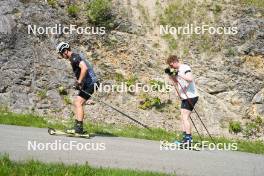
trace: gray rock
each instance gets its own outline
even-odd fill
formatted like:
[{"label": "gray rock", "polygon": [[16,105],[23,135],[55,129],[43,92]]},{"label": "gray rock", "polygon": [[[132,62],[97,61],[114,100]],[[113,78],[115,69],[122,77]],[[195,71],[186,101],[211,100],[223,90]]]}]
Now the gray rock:
[{"label": "gray rock", "polygon": [[257,93],[253,98],[252,103],[257,104],[264,104],[264,89],[263,89]]},{"label": "gray rock", "polygon": [[237,22],[238,30],[238,37],[242,43],[243,41],[244,43],[243,48],[240,49],[241,52],[242,50],[244,54],[255,54],[253,55],[260,54],[264,54],[263,46],[264,38],[263,40],[264,34],[264,19],[257,19],[246,17],[241,19]]}]

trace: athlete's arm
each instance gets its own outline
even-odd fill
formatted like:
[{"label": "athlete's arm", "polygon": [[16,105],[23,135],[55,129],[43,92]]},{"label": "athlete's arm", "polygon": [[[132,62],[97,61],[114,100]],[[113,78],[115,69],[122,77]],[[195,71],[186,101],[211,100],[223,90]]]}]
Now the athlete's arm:
[{"label": "athlete's arm", "polygon": [[180,77],[186,81],[188,83],[186,84],[188,85],[182,86],[182,88],[185,93],[193,80],[193,78],[192,74],[190,70],[187,70],[185,74],[185,75],[178,76]]},{"label": "athlete's arm", "polygon": [[88,68],[84,61],[81,61],[79,65],[79,66],[81,70],[81,71],[78,81],[79,83],[83,83],[82,82],[86,75]]},{"label": "athlete's arm", "polygon": [[185,80],[190,83],[191,82],[193,81],[193,77],[191,71],[188,72],[184,75],[179,76]]}]

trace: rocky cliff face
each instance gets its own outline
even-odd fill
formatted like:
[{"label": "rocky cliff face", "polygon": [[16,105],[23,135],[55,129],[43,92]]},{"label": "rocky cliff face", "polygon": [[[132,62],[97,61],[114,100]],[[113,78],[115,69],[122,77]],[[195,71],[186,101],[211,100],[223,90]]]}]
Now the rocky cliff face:
[{"label": "rocky cliff face", "polygon": [[[70,35],[53,35],[49,34],[41,35],[28,34],[28,25],[33,25],[46,27],[58,24],[65,26],[72,24],[79,26],[93,26],[86,15],[86,5],[90,1],[74,1],[80,9],[75,17],[70,16],[67,11],[70,1],[57,1],[53,4],[49,1],[34,1],[2,0],[0,4],[0,105],[7,106],[10,110],[23,113],[30,112],[53,116],[59,119],[67,119],[73,115],[72,108],[73,97],[77,92],[70,88],[74,80],[69,63],[65,60],[59,60],[54,48],[59,41],[68,41],[76,50],[85,54],[94,67],[101,80],[105,84],[112,84],[124,82],[128,85],[138,83],[149,85],[158,84],[168,79],[162,71],[166,66],[164,61],[168,54],[175,53],[183,58],[184,62],[189,63],[193,69],[200,96],[197,110],[213,134],[228,134],[228,121],[233,120],[239,120],[244,124],[264,115],[264,76],[263,72],[264,60],[263,56],[264,30],[263,8],[254,6],[240,5],[235,3],[222,1],[217,3],[206,1],[196,7],[186,4],[184,13],[189,17],[183,18],[184,23],[196,20],[197,23],[202,21],[222,26],[238,26],[238,34],[229,36],[178,37],[174,38],[159,35],[159,24],[167,22],[169,9],[173,7],[172,3],[178,4],[180,1],[163,1],[159,3],[149,0],[144,1],[130,0],[117,0],[113,1],[112,15],[115,17],[111,27],[106,29],[106,35],[82,35],[74,33]],[[146,95],[142,92],[132,93],[97,93],[96,95],[108,102],[121,108],[132,116],[153,127],[159,127],[174,130],[179,127],[179,104],[176,93],[173,91],[169,93],[150,92]],[[97,103],[86,107],[87,116],[89,120],[111,123],[131,123],[127,119],[110,109]],[[202,126],[198,125],[198,129],[202,130]]]}]

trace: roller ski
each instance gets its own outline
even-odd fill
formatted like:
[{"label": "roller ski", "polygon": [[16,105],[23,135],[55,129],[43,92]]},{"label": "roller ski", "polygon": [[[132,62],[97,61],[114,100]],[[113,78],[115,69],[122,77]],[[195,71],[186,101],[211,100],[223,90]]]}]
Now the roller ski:
[{"label": "roller ski", "polygon": [[76,120],[74,127],[70,129],[66,129],[63,131],[64,130],[59,130],[51,128],[48,129],[48,133],[51,135],[62,135],[70,137],[77,137],[86,138],[90,138],[90,134],[83,130],[83,125],[81,121],[81,123]]},{"label": "roller ski", "polygon": [[52,128],[48,128],[48,133],[51,135],[63,136],[72,137],[88,138],[92,137],[90,135],[90,134],[85,131],[82,133],[78,133],[74,131],[76,130],[70,129],[63,130],[59,130]]}]

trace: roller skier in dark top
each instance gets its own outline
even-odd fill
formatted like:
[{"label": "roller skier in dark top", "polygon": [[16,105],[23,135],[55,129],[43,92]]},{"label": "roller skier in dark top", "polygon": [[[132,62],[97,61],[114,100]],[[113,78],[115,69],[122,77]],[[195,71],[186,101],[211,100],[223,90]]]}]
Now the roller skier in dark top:
[{"label": "roller skier in dark top", "polygon": [[73,71],[76,77],[75,88],[80,91],[79,92],[74,102],[75,108],[75,124],[73,128],[67,130],[67,133],[76,133],[83,134],[84,132],[83,128],[84,112],[84,107],[83,107],[85,103],[90,97],[90,95],[94,93],[96,85],[98,84],[97,78],[90,64],[84,59],[79,56],[81,55],[72,52],[70,47],[68,43],[62,42],[58,44],[57,48],[56,48],[58,53],[64,58],[70,61]]}]

